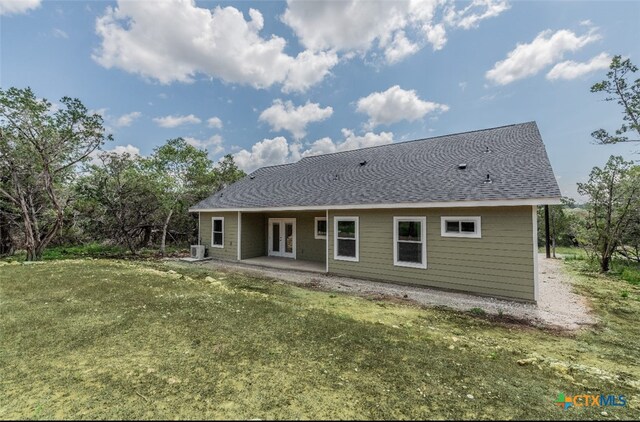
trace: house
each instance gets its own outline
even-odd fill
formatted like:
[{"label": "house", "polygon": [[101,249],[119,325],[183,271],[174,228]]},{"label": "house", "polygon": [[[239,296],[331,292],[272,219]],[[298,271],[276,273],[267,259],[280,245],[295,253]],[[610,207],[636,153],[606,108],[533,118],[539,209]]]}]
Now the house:
[{"label": "house", "polygon": [[294,163],[261,168],[189,209],[199,214],[199,240],[206,248],[208,256],[216,259],[269,265],[287,262],[291,268],[301,267],[332,274],[402,284],[416,285],[526,301],[537,301],[537,206],[560,203],[560,192],[535,121],[500,127],[304,158]]}]

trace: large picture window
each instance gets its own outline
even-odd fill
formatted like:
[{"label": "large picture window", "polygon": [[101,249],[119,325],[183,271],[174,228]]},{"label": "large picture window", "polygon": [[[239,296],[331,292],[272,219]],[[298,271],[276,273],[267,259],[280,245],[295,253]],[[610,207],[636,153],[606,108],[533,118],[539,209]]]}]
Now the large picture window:
[{"label": "large picture window", "polygon": [[394,265],[399,266],[427,269],[426,257],[426,217],[394,217]]},{"label": "large picture window", "polygon": [[456,237],[479,238],[481,237],[481,217],[441,217],[441,236],[446,237]]},{"label": "large picture window", "polygon": [[358,217],[334,217],[334,260],[357,261],[359,260],[359,240]]},{"label": "large picture window", "polygon": [[224,248],[224,217],[212,217],[212,234],[211,238],[212,242],[211,246],[217,248]]}]

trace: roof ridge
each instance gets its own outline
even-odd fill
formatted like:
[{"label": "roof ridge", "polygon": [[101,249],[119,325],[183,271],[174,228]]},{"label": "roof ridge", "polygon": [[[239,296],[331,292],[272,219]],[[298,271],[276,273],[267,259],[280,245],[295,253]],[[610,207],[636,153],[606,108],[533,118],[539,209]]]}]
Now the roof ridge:
[{"label": "roof ridge", "polygon": [[[453,136],[486,131],[528,124],[537,122],[534,121],[530,121],[499,126],[488,128],[474,130],[459,132],[447,134],[424,138],[415,139],[401,142],[393,142],[388,144],[378,145],[360,148],[352,150],[334,152],[304,157],[295,163],[300,162],[306,159],[311,159],[331,155],[340,154],[358,151],[391,146],[435,139],[445,137]],[[289,164],[295,164],[294,162]],[[274,165],[269,167],[275,167]]]}]

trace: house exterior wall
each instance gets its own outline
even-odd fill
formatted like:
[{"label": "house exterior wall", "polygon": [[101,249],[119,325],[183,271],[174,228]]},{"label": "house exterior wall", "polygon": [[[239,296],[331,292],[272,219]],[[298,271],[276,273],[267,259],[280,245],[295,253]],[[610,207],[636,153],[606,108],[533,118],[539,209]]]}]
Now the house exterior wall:
[{"label": "house exterior wall", "polygon": [[[331,274],[388,282],[424,286],[527,301],[535,301],[534,206],[506,206],[504,207],[342,210],[330,211],[327,227],[328,247],[328,270]],[[296,218],[296,259],[325,262],[327,247],[324,239],[314,239],[314,218],[326,216],[325,210],[315,211],[297,211],[242,213],[242,240],[241,245],[242,259],[267,255],[268,218]],[[402,267],[394,265],[394,243],[393,234],[394,216],[426,217],[426,235],[427,269]],[[208,213],[202,212],[200,216],[201,241],[207,248],[209,256],[219,259],[237,260],[237,212]],[[334,220],[336,216],[359,218],[359,262],[334,260]],[[441,216],[481,216],[481,238],[441,237],[441,220]],[[211,219],[214,215],[225,217],[224,249],[211,248]]]},{"label": "house exterior wall", "polygon": [[242,223],[242,227],[241,236],[242,240],[241,245],[242,252],[241,259],[247,259],[267,255],[266,242],[267,242],[266,221],[263,213],[241,213]]},{"label": "house exterior wall", "polygon": [[268,218],[296,218],[296,259],[319,262],[325,262],[326,252],[325,239],[315,239],[314,229],[315,217],[325,217],[327,212],[323,211],[312,211],[270,212],[264,213],[264,222],[263,232],[264,238],[263,245],[264,251],[263,255],[267,255],[268,247]]},{"label": "house exterior wall", "polygon": [[[533,233],[533,215],[531,206],[515,207],[449,208],[415,209],[340,210],[329,212],[329,272],[334,274],[390,282],[419,285],[451,290],[459,290],[485,295],[504,297],[528,301],[535,301]],[[398,216],[425,216],[427,224],[426,242],[427,256],[427,269],[394,266],[393,218]],[[359,217],[359,262],[335,260],[333,232],[335,216]],[[481,216],[481,238],[441,237],[441,216]]]},{"label": "house exterior wall", "polygon": [[[207,252],[207,256],[217,259],[230,260],[237,260],[238,221],[237,216],[238,212],[220,212],[218,213],[200,212],[200,243],[205,246]],[[224,217],[224,247],[220,248],[212,247],[212,217]]]}]

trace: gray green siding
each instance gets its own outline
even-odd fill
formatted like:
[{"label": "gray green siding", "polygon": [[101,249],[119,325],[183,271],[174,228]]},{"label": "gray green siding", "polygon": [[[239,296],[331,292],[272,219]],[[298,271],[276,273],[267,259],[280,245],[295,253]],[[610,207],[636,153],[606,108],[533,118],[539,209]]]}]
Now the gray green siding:
[{"label": "gray green siding", "polygon": [[325,262],[326,250],[325,239],[315,239],[314,232],[314,227],[315,217],[326,217],[326,211],[314,211],[306,212],[296,211],[294,212],[272,212],[264,213],[265,217],[264,234],[264,255],[267,255],[268,229],[268,218],[296,218],[296,259],[320,262]]},{"label": "gray green siding", "polygon": [[[504,207],[408,209],[344,210],[330,211],[328,224],[329,272],[333,274],[396,283],[418,285],[530,301],[535,301],[533,233],[532,206]],[[314,217],[325,217],[325,211],[242,213],[242,259],[267,255],[268,218],[296,218],[296,255],[299,260],[325,262],[326,250],[325,240],[314,238]],[[425,216],[427,223],[427,269],[395,266],[393,262],[393,216]],[[201,213],[201,243],[207,246],[209,256],[220,259],[237,260],[237,212],[221,213]],[[333,216],[359,216],[359,262],[333,260]],[[481,216],[482,238],[441,237],[440,216]],[[225,217],[225,249],[211,248],[211,217],[215,215]]]},{"label": "gray green siding", "polygon": [[241,259],[247,259],[266,255],[266,228],[265,218],[263,213],[241,213],[242,223],[241,237],[242,241],[241,244],[242,254]]},{"label": "gray green siding", "polygon": [[[200,215],[200,243],[205,246],[209,257],[226,260],[237,260],[237,212],[224,212],[216,213],[202,212]],[[211,246],[212,225],[212,217],[224,217],[224,248],[215,248]]]},{"label": "gray green siding", "polygon": [[[329,273],[406,284],[411,284],[533,301],[534,296],[533,224],[531,207],[457,208],[453,209],[351,210],[330,211]],[[422,269],[393,266],[393,216],[427,216],[427,269]],[[359,216],[359,262],[333,260],[333,216]],[[440,216],[481,216],[482,237],[478,239],[441,237]]]}]

